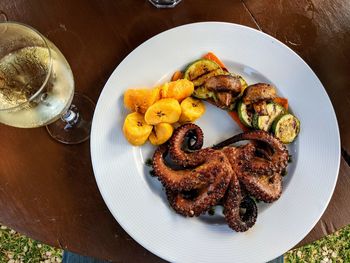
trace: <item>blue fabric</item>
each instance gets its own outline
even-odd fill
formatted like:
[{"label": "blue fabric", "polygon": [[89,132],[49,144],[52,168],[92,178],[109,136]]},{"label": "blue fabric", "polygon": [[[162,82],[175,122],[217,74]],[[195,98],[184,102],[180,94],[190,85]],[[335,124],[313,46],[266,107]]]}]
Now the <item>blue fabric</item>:
[{"label": "blue fabric", "polygon": [[62,262],[65,263],[107,263],[107,261],[98,260],[90,257],[84,256],[79,255],[68,251],[64,251],[63,255],[63,259]]},{"label": "blue fabric", "polygon": [[[64,251],[63,256],[63,263],[107,263],[107,261],[98,260],[90,257],[84,256],[79,255],[68,251]],[[284,262],[284,258],[283,255],[271,261],[267,262],[268,263],[282,263]]]},{"label": "blue fabric", "polygon": [[268,263],[283,263],[284,261],[284,256],[283,255],[271,261],[267,262]]}]

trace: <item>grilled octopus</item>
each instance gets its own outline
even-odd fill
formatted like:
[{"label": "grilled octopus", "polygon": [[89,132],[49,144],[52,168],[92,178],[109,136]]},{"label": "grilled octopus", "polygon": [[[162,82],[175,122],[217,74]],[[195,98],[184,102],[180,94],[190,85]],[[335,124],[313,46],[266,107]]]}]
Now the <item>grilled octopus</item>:
[{"label": "grilled octopus", "polygon": [[[262,131],[252,131],[236,135],[211,148],[203,148],[203,131],[196,124],[185,124],[176,129],[172,137],[167,144],[160,146],[156,151],[153,157],[153,167],[155,174],[165,187],[168,199],[170,204],[176,212],[185,216],[198,216],[206,212],[211,206],[221,203],[224,207],[224,214],[229,227],[238,232],[246,231],[255,224],[257,216],[257,206],[251,196],[266,202],[273,202],[280,197],[282,190],[282,179],[281,172],[286,168],[288,161],[288,151],[282,143],[271,135]],[[254,141],[241,146],[232,146],[232,144],[244,140]],[[166,160],[166,155],[177,168],[170,167]]]}]

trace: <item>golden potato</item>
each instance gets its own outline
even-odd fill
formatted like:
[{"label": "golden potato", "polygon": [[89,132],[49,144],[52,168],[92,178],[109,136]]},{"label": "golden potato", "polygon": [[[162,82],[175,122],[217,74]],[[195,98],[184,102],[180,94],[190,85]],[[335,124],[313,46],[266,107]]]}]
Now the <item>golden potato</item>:
[{"label": "golden potato", "polygon": [[125,119],[123,127],[123,131],[124,135],[129,142],[130,143],[136,146],[138,146],[144,144],[147,140],[151,132],[153,127],[145,122],[143,115],[139,113],[135,112],[127,115]]},{"label": "golden potato", "polygon": [[192,98],[193,97],[189,97],[187,98],[181,102],[181,110],[182,112],[180,117],[179,122],[183,123],[186,122],[192,122],[199,118],[200,117],[205,113],[205,107],[204,103],[200,100]]},{"label": "golden potato", "polygon": [[150,142],[154,145],[160,145],[166,142],[172,135],[174,129],[172,125],[168,123],[160,123],[156,125],[155,125],[149,137]]},{"label": "golden potato", "polygon": [[151,89],[128,89],[124,94],[124,104],[126,108],[134,112],[138,112],[144,114],[150,106],[160,99],[160,89],[161,88],[158,87]]},{"label": "golden potato", "polygon": [[161,87],[161,97],[164,98],[173,98],[179,101],[180,102],[184,99],[188,97],[192,94],[194,90],[194,86],[192,82],[186,79],[180,79],[178,80],[163,84]]},{"label": "golden potato", "polygon": [[162,99],[158,101],[148,108],[145,114],[145,120],[147,124],[154,125],[164,122],[167,123],[174,123],[178,121],[181,114],[181,108],[179,103],[176,99],[170,98],[165,98],[167,99]]}]

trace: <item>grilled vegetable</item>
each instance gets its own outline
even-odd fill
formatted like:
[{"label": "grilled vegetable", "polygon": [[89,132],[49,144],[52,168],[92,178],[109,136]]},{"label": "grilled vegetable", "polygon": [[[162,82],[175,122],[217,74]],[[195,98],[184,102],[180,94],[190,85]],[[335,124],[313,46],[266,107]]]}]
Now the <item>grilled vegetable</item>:
[{"label": "grilled vegetable", "polygon": [[237,112],[235,111],[228,111],[228,113],[230,116],[244,132],[249,131],[249,128],[242,123],[239,117]]},{"label": "grilled vegetable", "polygon": [[288,113],[278,117],[273,123],[272,128],[272,132],[274,133],[275,137],[279,139],[284,143],[289,143],[293,142],[299,133],[300,129],[300,121],[293,115]]},{"label": "grilled vegetable", "polygon": [[208,90],[204,87],[203,86],[201,87],[196,88],[192,94],[192,96],[193,96],[200,99],[206,99],[214,97],[214,92]]},{"label": "grilled vegetable", "polygon": [[253,115],[252,112],[248,111],[247,107],[246,103],[245,105],[242,101],[238,103],[237,110],[238,116],[240,120],[244,125],[248,127],[252,127],[252,119]]},{"label": "grilled vegetable", "polygon": [[252,105],[255,112],[256,113],[261,116],[264,115],[268,115],[267,110],[267,102],[265,101],[260,101],[258,102],[257,102],[253,104],[250,105]]},{"label": "grilled vegetable", "polygon": [[183,72],[179,71],[175,71],[171,79],[171,81],[175,81],[179,79],[182,79],[183,77]]},{"label": "grilled vegetable", "polygon": [[228,71],[226,67],[222,61],[212,52],[208,52],[207,54],[202,57],[205,59],[206,59],[216,62],[223,70]]},{"label": "grilled vegetable", "polygon": [[219,75],[213,76],[207,79],[204,83],[204,87],[211,91],[222,92],[230,92],[233,96],[236,95],[236,96],[241,93],[242,89],[242,85],[239,77],[225,74],[227,75]]},{"label": "grilled vegetable", "polygon": [[273,102],[277,103],[282,106],[287,110],[288,110],[288,100],[287,98],[277,97],[273,99]]},{"label": "grilled vegetable", "polygon": [[225,109],[233,110],[235,104],[234,102],[234,98],[231,93],[227,92],[218,92],[214,94],[217,95],[213,97],[215,101],[216,106],[220,108]]},{"label": "grilled vegetable", "polygon": [[211,60],[205,59],[201,59],[196,61],[189,65],[185,71],[184,76],[184,78],[189,80],[192,81],[195,87],[201,86],[207,79],[213,76],[226,74],[225,73],[225,72],[218,64]]},{"label": "grilled vegetable", "polygon": [[243,98],[243,102],[246,104],[250,104],[255,103],[259,101],[266,100],[270,100],[276,97],[276,89],[272,86],[270,84],[260,83],[256,83],[258,84],[251,85],[247,87],[244,93]]},{"label": "grilled vegetable", "polygon": [[269,131],[274,120],[280,115],[285,113],[285,109],[280,105],[272,102],[273,103],[268,103],[265,110],[267,114],[268,115],[260,115],[257,113],[254,114],[252,121],[252,126],[256,129],[267,131]]},{"label": "grilled vegetable", "polygon": [[242,76],[238,75],[236,75],[239,79],[241,83],[242,87],[242,90],[240,95],[243,95],[245,90],[248,86],[247,82],[245,80]]}]

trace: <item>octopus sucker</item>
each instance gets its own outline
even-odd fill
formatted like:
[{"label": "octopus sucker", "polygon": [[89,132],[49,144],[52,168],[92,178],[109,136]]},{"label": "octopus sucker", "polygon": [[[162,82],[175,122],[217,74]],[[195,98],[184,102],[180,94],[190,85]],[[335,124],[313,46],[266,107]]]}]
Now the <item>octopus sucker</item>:
[{"label": "octopus sucker", "polygon": [[[287,167],[289,154],[285,145],[268,133],[263,131],[252,131],[236,135],[213,147],[202,148],[204,136],[202,130],[196,124],[184,124],[176,129],[168,143],[160,146],[155,152],[153,158],[153,167],[155,174],[164,186],[168,200],[172,208],[181,215],[190,217],[199,216],[207,211],[214,205],[223,204],[225,218],[229,227],[238,232],[246,231],[255,224],[257,216],[257,206],[252,197],[268,203],[275,201],[282,195],[282,172]],[[165,160],[166,155],[170,156],[171,161],[181,168],[173,169]],[[231,144],[245,140],[252,141],[236,147]]]}]

